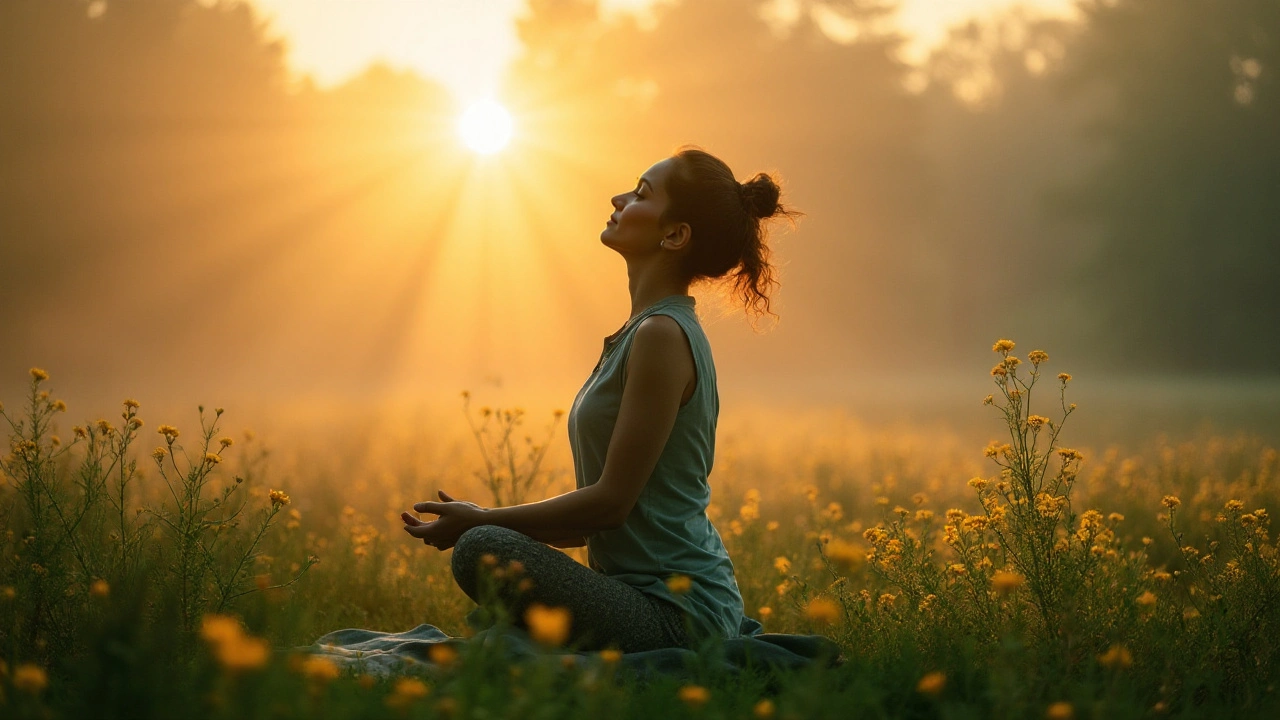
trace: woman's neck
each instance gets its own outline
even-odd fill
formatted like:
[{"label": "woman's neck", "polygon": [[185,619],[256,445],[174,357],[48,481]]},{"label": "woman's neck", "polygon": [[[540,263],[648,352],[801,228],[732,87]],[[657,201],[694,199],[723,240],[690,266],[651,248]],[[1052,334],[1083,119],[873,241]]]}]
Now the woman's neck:
[{"label": "woman's neck", "polygon": [[631,318],[635,316],[654,303],[666,297],[674,295],[688,295],[689,283],[681,282],[674,277],[669,268],[657,263],[651,263],[643,266],[628,262],[629,290],[631,301]]}]

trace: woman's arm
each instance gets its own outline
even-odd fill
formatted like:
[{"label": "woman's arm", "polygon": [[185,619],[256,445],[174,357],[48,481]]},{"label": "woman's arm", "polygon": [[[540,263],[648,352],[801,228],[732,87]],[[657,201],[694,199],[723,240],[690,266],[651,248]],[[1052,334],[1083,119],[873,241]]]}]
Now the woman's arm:
[{"label": "woman's arm", "polygon": [[406,531],[442,549],[452,546],[463,531],[474,525],[489,524],[510,528],[544,542],[563,541],[566,537],[585,536],[621,526],[639,497],[669,438],[685,389],[695,382],[696,373],[692,352],[682,329],[672,317],[655,315],[643,320],[637,329],[628,358],[627,374],[619,411],[599,482],[540,502],[493,509],[458,508],[455,503],[426,502],[415,504],[414,511],[441,515],[438,521],[415,526],[407,523]]}]

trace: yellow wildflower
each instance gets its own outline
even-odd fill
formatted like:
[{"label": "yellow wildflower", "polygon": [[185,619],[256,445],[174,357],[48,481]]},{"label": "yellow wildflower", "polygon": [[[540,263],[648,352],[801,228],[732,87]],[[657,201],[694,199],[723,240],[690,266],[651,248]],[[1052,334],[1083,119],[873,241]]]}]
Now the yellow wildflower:
[{"label": "yellow wildflower", "polygon": [[1101,665],[1110,669],[1121,669],[1126,668],[1132,665],[1132,653],[1122,645],[1116,644],[1110,647],[1106,652],[1098,656],[1098,660]]},{"label": "yellow wildflower", "polygon": [[1063,372],[1058,374],[1057,377],[1064,385],[1068,383],[1072,380],[1072,376],[1068,373]]},{"label": "yellow wildflower", "polygon": [[1047,720],[1073,720],[1074,716],[1074,709],[1071,703],[1063,701],[1059,701],[1048,706],[1045,716]]},{"label": "yellow wildflower", "polygon": [[865,551],[856,545],[839,538],[833,538],[825,549],[827,556],[834,562],[849,572],[859,567],[865,558]]},{"label": "yellow wildflower", "polygon": [[1016,344],[1013,341],[1006,339],[999,339],[993,346],[993,352],[998,352],[1007,353],[1013,350]]},{"label": "yellow wildflower", "polygon": [[273,490],[275,489],[269,491],[269,498],[273,506],[283,506],[289,504],[291,501],[290,497],[282,490]]},{"label": "yellow wildflower", "polygon": [[158,462],[163,461],[167,457],[168,453],[167,449],[164,447],[156,447],[152,453],[152,457]]},{"label": "yellow wildflower", "polygon": [[685,575],[676,574],[667,579],[666,585],[670,592],[677,595],[684,595],[691,591],[692,587],[692,582],[691,578]]},{"label": "yellow wildflower", "polygon": [[269,656],[269,647],[265,640],[248,635],[236,619],[225,615],[207,615],[202,619],[201,635],[212,647],[214,656],[223,667],[233,672],[259,668],[266,664]]},{"label": "yellow wildflower", "polygon": [[1041,350],[1033,350],[1028,355],[1028,359],[1033,365],[1037,365],[1047,362],[1049,358],[1048,354]]},{"label": "yellow wildflower", "polygon": [[969,486],[980,492],[985,489],[988,484],[987,480],[981,477],[973,477],[968,482]]},{"label": "yellow wildflower", "polygon": [[340,670],[334,662],[327,658],[316,656],[308,656],[300,665],[301,674],[311,680],[326,683],[337,679],[340,675]]},{"label": "yellow wildflower", "polygon": [[605,649],[600,652],[600,657],[603,662],[610,665],[618,663],[621,659],[623,654],[620,650],[614,649]]},{"label": "yellow wildflower", "polygon": [[757,615],[761,621],[765,621],[769,619],[773,612],[772,608],[768,606],[761,606],[757,611]]},{"label": "yellow wildflower", "polygon": [[67,409],[65,402],[59,399],[54,401],[51,405],[52,409],[57,412],[65,412]]},{"label": "yellow wildflower", "polygon": [[167,441],[171,443],[175,439],[179,436],[179,432],[177,428],[171,425],[162,424],[157,427],[157,433],[165,436]]},{"label": "yellow wildflower", "polygon": [[753,716],[759,720],[767,720],[775,716],[776,710],[775,704],[770,699],[761,699],[753,708]]},{"label": "yellow wildflower", "polygon": [[984,397],[982,405],[994,405],[994,400],[993,395],[989,394]]},{"label": "yellow wildflower", "polygon": [[110,585],[103,579],[100,578],[93,581],[90,586],[90,594],[95,597],[102,598],[108,597],[110,593]]},{"label": "yellow wildflower", "polygon": [[49,379],[49,375],[45,370],[38,368],[32,367],[29,372],[34,381],[41,382]]},{"label": "yellow wildflower", "polygon": [[454,648],[447,644],[441,643],[434,643],[429,649],[428,654],[431,661],[435,664],[442,667],[450,667],[458,660],[458,653]]},{"label": "yellow wildflower", "polygon": [[778,521],[769,521],[766,525],[765,529],[770,532],[775,531],[779,528],[780,524]]},{"label": "yellow wildflower", "polygon": [[1180,499],[1177,496],[1167,495],[1162,498],[1162,505],[1163,505],[1171,510],[1177,508],[1181,503]]},{"label": "yellow wildflower", "polygon": [[123,401],[123,404],[126,409],[136,410],[140,407],[140,403],[134,399],[130,398]]},{"label": "yellow wildflower", "polygon": [[204,460],[209,464],[214,465],[218,464],[222,462],[222,458],[218,455],[214,453],[206,453]]},{"label": "yellow wildflower", "polygon": [[1015,356],[1009,356],[1005,358],[1004,363],[1010,370],[1016,369],[1017,366],[1021,364],[1021,360]]},{"label": "yellow wildflower", "polygon": [[1027,426],[1031,428],[1034,431],[1038,431],[1044,425],[1050,422],[1049,418],[1037,415],[1029,415],[1026,421]]},{"label": "yellow wildflower", "polygon": [[1157,598],[1155,594],[1149,591],[1145,591],[1135,599],[1135,603],[1141,607],[1149,609],[1157,603]]},{"label": "yellow wildflower", "polygon": [[1242,501],[1234,499],[1228,501],[1225,505],[1225,509],[1229,511],[1239,511],[1243,509],[1244,505]]},{"label": "yellow wildflower", "polygon": [[[42,692],[48,684],[48,675],[44,669],[34,664],[20,664],[13,669],[12,682],[15,689],[28,694],[35,695]],[[35,369],[33,369],[33,377],[35,374]]]},{"label": "yellow wildflower", "polygon": [[677,694],[679,699],[687,705],[694,708],[699,708],[706,704],[710,698],[710,692],[704,687],[696,685],[687,685],[680,688]]},{"label": "yellow wildflower", "polygon": [[999,455],[1006,454],[1011,450],[1011,446],[1006,443],[1001,443],[998,441],[991,441],[984,449],[984,456],[990,458],[995,458]]},{"label": "yellow wildflower", "polygon": [[416,701],[426,697],[429,693],[429,688],[421,679],[406,677],[402,677],[396,681],[392,692],[386,699],[386,705],[395,708],[404,708]]},{"label": "yellow wildflower", "polygon": [[1002,594],[1006,594],[1015,590],[1023,585],[1024,579],[1021,575],[1015,572],[1001,570],[994,573],[991,580],[993,589]]},{"label": "yellow wildflower", "polygon": [[967,569],[965,565],[960,563],[955,563],[948,566],[948,571],[956,575],[962,575],[967,574]]},{"label": "yellow wildflower", "polygon": [[568,639],[570,633],[571,619],[570,611],[563,607],[550,607],[535,603],[528,608],[523,616],[531,636],[537,641],[548,645],[557,646],[563,645]]},{"label": "yellow wildflower", "polygon": [[1002,379],[1007,376],[1008,372],[1004,364],[1003,363],[995,365],[989,373],[994,377]]},{"label": "yellow wildflower", "polygon": [[926,695],[935,696],[939,695],[945,688],[947,679],[945,674],[938,671],[934,671],[923,676],[917,683],[916,690],[921,693]]},{"label": "yellow wildflower", "polygon": [[811,620],[824,624],[830,624],[836,621],[839,617],[840,609],[836,602],[827,597],[814,597],[806,606],[804,610],[805,617]]},{"label": "yellow wildflower", "polygon": [[234,442],[232,438],[228,437],[222,437],[219,441],[221,448],[225,448],[231,446]]}]

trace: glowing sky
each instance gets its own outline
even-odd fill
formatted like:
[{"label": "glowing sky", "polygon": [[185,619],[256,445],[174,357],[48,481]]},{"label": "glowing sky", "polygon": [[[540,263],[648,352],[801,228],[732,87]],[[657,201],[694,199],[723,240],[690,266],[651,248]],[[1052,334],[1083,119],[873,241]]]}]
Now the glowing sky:
[{"label": "glowing sky", "polygon": [[[412,68],[447,84],[464,101],[491,94],[502,69],[518,48],[513,19],[523,10],[525,0],[253,0],[266,14],[276,32],[286,38],[291,48],[290,61],[295,70],[312,75],[322,86],[338,83],[378,59],[400,68]],[[901,27],[916,39],[907,50],[910,58],[920,58],[929,47],[944,38],[947,27],[975,15],[986,15],[1014,4],[1006,0],[901,0],[898,16]],[[1042,11],[1060,13],[1068,11],[1073,0],[1024,0],[1019,4]],[[655,0],[602,0],[602,4],[613,12],[641,9]]]}]

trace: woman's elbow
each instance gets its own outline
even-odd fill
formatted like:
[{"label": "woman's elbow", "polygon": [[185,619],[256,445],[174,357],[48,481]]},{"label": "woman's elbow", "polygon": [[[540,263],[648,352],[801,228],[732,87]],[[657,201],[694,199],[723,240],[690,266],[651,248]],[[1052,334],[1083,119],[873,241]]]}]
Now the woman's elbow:
[{"label": "woman's elbow", "polygon": [[595,524],[599,530],[615,530],[623,526],[626,522],[634,506],[634,503],[612,503],[600,510],[595,518]]}]

